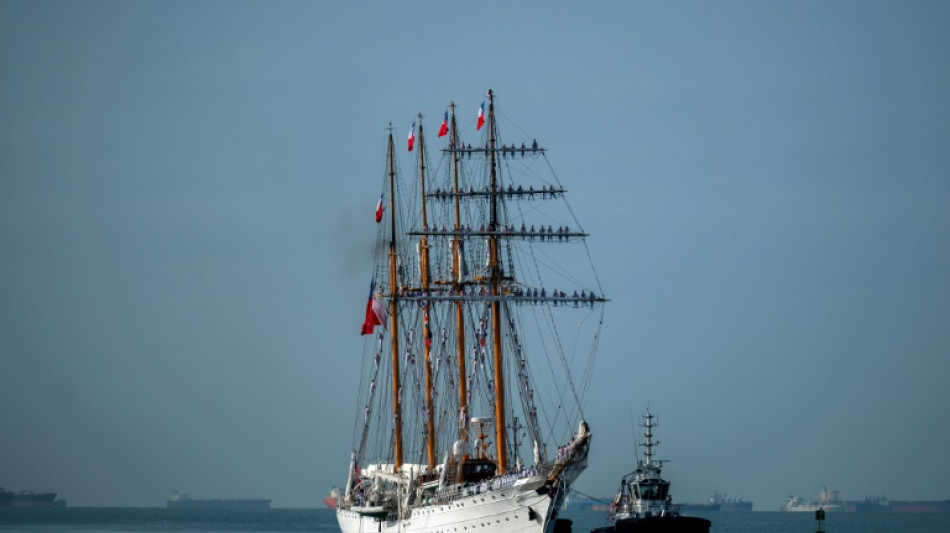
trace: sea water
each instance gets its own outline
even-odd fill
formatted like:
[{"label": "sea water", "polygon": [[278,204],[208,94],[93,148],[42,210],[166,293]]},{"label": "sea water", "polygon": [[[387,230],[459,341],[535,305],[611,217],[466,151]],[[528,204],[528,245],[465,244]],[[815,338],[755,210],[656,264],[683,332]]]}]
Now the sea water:
[{"label": "sea water", "polygon": [[[93,508],[0,508],[0,532],[46,533],[51,532],[86,533],[134,532],[179,532],[196,533],[263,532],[275,533],[288,532],[340,533],[334,512],[323,509],[296,509],[240,510],[142,508]],[[880,513],[827,513],[824,525],[825,533],[950,533],[950,514]],[[751,512],[715,512],[703,515],[712,521],[711,533],[814,533],[818,527],[813,513]],[[587,533],[594,528],[604,526],[605,512],[569,510],[562,516],[573,521],[573,533]]]}]

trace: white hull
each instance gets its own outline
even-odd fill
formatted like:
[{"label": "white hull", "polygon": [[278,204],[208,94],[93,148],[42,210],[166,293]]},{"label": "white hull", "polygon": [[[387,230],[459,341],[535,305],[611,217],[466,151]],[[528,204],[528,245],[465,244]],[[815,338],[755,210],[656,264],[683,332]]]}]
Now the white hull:
[{"label": "white hull", "polygon": [[810,512],[812,513],[820,509],[824,510],[826,512],[837,512],[842,510],[842,506],[838,504],[800,504],[796,505],[784,505],[781,510],[784,512]]},{"label": "white hull", "polygon": [[553,530],[562,496],[558,495],[553,499],[550,494],[540,494],[534,490],[521,490],[509,487],[504,489],[487,491],[482,493],[457,499],[449,503],[415,506],[407,518],[401,520],[392,514],[382,519],[372,518],[347,509],[337,509],[337,517],[343,533],[423,533],[458,533],[486,531],[493,533],[549,533]]}]

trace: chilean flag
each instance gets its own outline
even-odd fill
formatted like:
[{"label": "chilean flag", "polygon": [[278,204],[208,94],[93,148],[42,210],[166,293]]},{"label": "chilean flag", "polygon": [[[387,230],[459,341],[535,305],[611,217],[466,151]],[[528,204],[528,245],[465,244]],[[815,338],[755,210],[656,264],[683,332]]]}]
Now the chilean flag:
[{"label": "chilean flag", "polygon": [[366,308],[366,315],[361,328],[361,335],[372,334],[376,325],[382,325],[385,329],[385,321],[387,317],[387,313],[381,301],[374,297],[375,282],[371,282],[371,288]]},{"label": "chilean flag", "polygon": [[408,151],[412,152],[414,145],[414,137],[415,121],[413,121],[410,131],[408,135]]},{"label": "chilean flag", "polygon": [[478,114],[476,130],[478,131],[483,126],[485,122],[484,111],[484,102],[482,102],[480,106]]},{"label": "chilean flag", "polygon": [[448,121],[448,116],[447,112],[445,112],[444,119],[441,125],[440,129],[438,133],[438,137],[440,137],[445,136],[448,132],[448,126],[447,119]]},{"label": "chilean flag", "polygon": [[383,195],[381,195],[376,207],[375,214],[375,219],[377,223],[381,222],[383,215],[384,208],[383,203]]}]

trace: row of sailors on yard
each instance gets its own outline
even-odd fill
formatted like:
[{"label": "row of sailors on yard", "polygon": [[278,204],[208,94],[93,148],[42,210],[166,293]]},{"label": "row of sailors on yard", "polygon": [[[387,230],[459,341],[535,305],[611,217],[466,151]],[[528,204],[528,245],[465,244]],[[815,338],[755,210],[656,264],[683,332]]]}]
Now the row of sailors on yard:
[{"label": "row of sailors on yard", "polygon": [[[598,300],[593,290],[588,294],[584,289],[579,293],[575,290],[569,298],[566,292],[555,289],[549,296],[554,299],[563,299],[574,302],[575,308],[581,303],[585,303],[591,306]],[[517,298],[532,299],[544,299],[549,298],[547,291],[543,288],[526,289],[518,288],[506,294]],[[483,286],[469,288],[462,287],[460,291],[453,290],[447,291],[447,294],[457,296],[488,296],[491,294],[488,288]],[[412,291],[404,294],[404,296],[411,297],[422,297],[424,294],[420,291]],[[555,307],[559,304],[555,301]]]},{"label": "row of sailors on yard", "polygon": [[[541,194],[543,199],[548,197],[555,198],[563,190],[557,189],[552,185],[549,189],[545,184],[540,190],[535,190],[531,184],[526,190],[520,185],[516,188],[509,184],[507,188],[497,186],[494,192],[504,192],[513,195],[530,195]],[[427,196],[440,197],[438,198],[455,196],[455,190],[437,188]],[[459,194],[467,194],[472,195],[476,193],[475,189],[470,186],[467,191],[464,189],[459,189]],[[476,191],[486,193],[493,192],[489,186],[485,186],[481,191]]]},{"label": "row of sailors on yard", "polygon": [[[531,289],[520,289],[520,288],[514,291],[513,295],[517,297],[532,298],[547,298],[548,296],[544,288],[539,291],[537,288]],[[578,300],[588,300],[592,303],[596,300],[595,294],[592,290],[589,294],[582,290],[580,294],[575,290],[571,298],[575,301],[575,307]],[[565,292],[555,289],[550,296],[552,298],[569,298]]]},{"label": "row of sailors on yard", "polygon": [[[537,231],[533,224],[528,229],[523,222],[519,230],[517,230],[514,224],[505,225],[495,233],[509,235],[527,235],[532,241],[536,235],[542,240],[553,241],[556,237],[558,241],[567,240],[572,235],[568,226],[559,226],[556,230],[550,225],[545,228],[542,224]],[[425,225],[423,228],[423,233],[430,234],[448,234],[452,235],[462,233],[472,233],[473,231],[469,224],[460,229],[449,230],[444,226],[438,227]],[[491,232],[484,224],[476,231],[479,233]]]},{"label": "row of sailors on yard", "polygon": [[[529,147],[522,142],[520,148],[513,142],[510,146],[503,144],[495,151],[500,151],[505,158],[508,154],[510,152],[513,158],[517,152],[520,152],[523,158],[529,151],[533,153],[543,149],[539,147],[537,141],[533,139],[531,146]],[[471,144],[461,143],[458,151],[463,154],[467,152],[478,151],[488,151],[488,144],[481,148],[477,148],[473,151]],[[449,144],[449,150],[451,151],[455,148],[453,143],[450,139]]]}]

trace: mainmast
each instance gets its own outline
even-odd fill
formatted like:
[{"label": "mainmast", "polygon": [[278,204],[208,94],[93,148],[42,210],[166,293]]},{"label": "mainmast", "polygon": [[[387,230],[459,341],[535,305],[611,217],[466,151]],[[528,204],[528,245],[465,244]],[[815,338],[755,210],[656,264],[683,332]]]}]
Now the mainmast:
[{"label": "mainmast", "polygon": [[491,305],[494,363],[494,396],[497,461],[498,474],[507,472],[507,452],[503,361],[501,331],[501,307],[500,303],[501,287],[501,271],[499,265],[499,245],[498,241],[499,221],[498,205],[500,188],[498,184],[496,165],[495,142],[495,119],[493,101],[493,91],[488,90],[489,104],[488,122],[490,173],[490,219],[488,241],[490,280],[490,290],[493,297]]},{"label": "mainmast", "polygon": [[[456,294],[462,294],[464,289],[463,282],[463,268],[460,203],[459,170],[459,143],[454,101],[450,104],[451,112],[451,131],[452,161],[454,185],[454,199],[455,231],[459,232],[452,241],[454,289]],[[459,441],[468,442],[468,425],[467,386],[465,340],[464,308],[462,300],[458,300],[454,303],[456,308],[457,350],[459,393]]]},{"label": "mainmast", "polygon": [[391,234],[389,246],[390,302],[389,312],[390,322],[392,369],[392,385],[394,425],[394,474],[398,472],[403,463],[402,450],[402,423],[400,397],[399,342],[397,313],[398,309],[397,301],[398,297],[397,274],[395,182],[394,144],[392,133],[392,127],[390,124],[388,140],[388,153],[390,192],[390,220]]},{"label": "mainmast", "polygon": [[[424,364],[426,427],[427,464],[429,471],[435,470],[436,463],[433,396],[432,391],[432,376],[430,356],[431,348],[431,331],[429,321],[429,305],[426,301],[423,308]],[[419,122],[418,130],[419,136],[419,167],[422,207],[421,211],[423,228],[427,226],[425,166],[425,158],[424,137],[422,120],[423,116],[420,112],[418,116]],[[429,274],[427,237],[424,233],[420,239],[419,247],[420,261],[420,279],[423,293],[428,295],[429,289]]]}]

